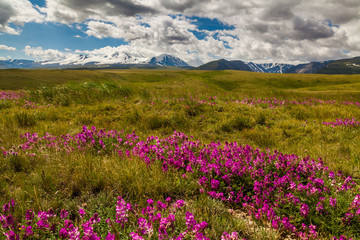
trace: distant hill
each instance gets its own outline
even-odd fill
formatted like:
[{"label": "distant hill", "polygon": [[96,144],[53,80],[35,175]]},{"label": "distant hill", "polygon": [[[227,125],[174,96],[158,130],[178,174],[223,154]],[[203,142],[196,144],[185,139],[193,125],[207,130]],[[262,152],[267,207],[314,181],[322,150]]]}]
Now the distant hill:
[{"label": "distant hill", "polygon": [[200,66],[195,69],[200,70],[236,70],[249,71],[253,71],[247,64],[242,61],[238,60],[239,61],[229,61],[222,59],[219,60],[210,62]]},{"label": "distant hill", "polygon": [[26,60],[15,59],[11,60],[0,60],[0,69],[18,68],[30,68],[42,65],[40,64],[30,60]]},{"label": "distant hill", "polygon": [[265,63],[261,64],[250,62],[246,64],[255,72],[274,73],[285,73],[287,72],[289,68],[293,67],[295,65],[288,64],[270,63]]},{"label": "distant hill", "polygon": [[322,62],[313,62],[295,65],[288,64],[274,63],[254,63],[252,62],[246,63],[240,60],[236,61],[229,61],[222,59],[215,61],[210,62],[200,66],[194,69],[203,70],[238,70],[271,73],[306,73],[311,74],[315,73],[324,74],[360,74],[360,57],[356,57],[351,59],[333,60],[326,61]]},{"label": "distant hill", "polygon": [[0,69],[8,69],[12,68],[31,69],[37,68],[48,69],[83,69],[118,68],[126,69],[129,68],[146,68],[150,69],[165,68],[188,68],[192,67],[178,57],[165,54],[150,59],[140,55],[134,55],[124,52],[116,52],[110,55],[99,56],[91,55],[74,55],[65,59],[48,61],[41,61],[37,62],[29,60],[20,60],[16,59],[8,60],[0,60]]},{"label": "distant hill", "polygon": [[155,57],[152,58],[148,63],[152,65],[163,66],[183,67],[189,67],[191,66],[179,58],[166,54],[162,54],[162,55]]},{"label": "distant hill", "polygon": [[[180,58],[167,54],[163,54],[156,57],[148,58],[138,54],[133,55],[125,52],[116,52],[110,55],[98,56],[80,55],[74,55],[66,59],[50,61],[41,61],[37,62],[29,60],[16,59],[8,60],[0,60],[0,69],[20,68],[21,69],[129,69],[133,68],[144,69],[190,69],[192,67]],[[246,63],[240,60],[234,60],[230,61],[223,59],[210,62],[193,69],[202,70],[236,70],[269,73],[304,73],[311,74],[315,73],[324,74],[360,74],[360,57],[356,57],[349,59],[333,60],[322,62],[314,62],[295,65],[278,63],[258,63],[250,62]]]},{"label": "distant hill", "polygon": [[325,74],[360,74],[360,57],[354,57],[356,58],[337,60],[333,61],[317,71],[316,73]]},{"label": "distant hill", "polygon": [[314,62],[303,64],[301,64],[295,65],[285,71],[285,73],[315,73],[333,61],[326,61],[324,62]]}]

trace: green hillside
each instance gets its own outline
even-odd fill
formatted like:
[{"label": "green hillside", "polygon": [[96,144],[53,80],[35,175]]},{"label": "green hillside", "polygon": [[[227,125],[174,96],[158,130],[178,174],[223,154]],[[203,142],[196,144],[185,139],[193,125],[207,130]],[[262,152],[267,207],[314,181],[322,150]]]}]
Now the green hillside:
[{"label": "green hillside", "polygon": [[317,73],[322,74],[340,74],[338,73],[345,74],[360,74],[360,57],[354,57],[356,58],[348,59],[336,60],[330,63],[318,71]]},{"label": "green hillside", "polygon": [[[110,232],[118,235],[112,239],[131,239],[130,234],[135,231],[148,239],[158,239],[160,220],[153,219],[151,205],[158,218],[174,221],[165,227],[170,236],[176,236],[190,229],[191,212],[198,223],[206,222],[199,231],[212,239],[220,239],[224,232],[237,232],[240,239],[278,239],[297,238],[287,227],[290,223],[300,231],[306,226],[306,234],[315,234],[310,225],[316,226],[316,239],[324,240],[343,235],[359,240],[359,216],[355,215],[360,186],[360,75],[282,74],[269,74],[239,71],[155,70],[0,70],[0,204],[3,208],[0,216],[9,214],[23,226],[32,226],[33,234],[30,239],[62,239],[60,232],[64,227],[70,231],[69,220],[84,235],[88,229],[85,223],[89,218],[95,231],[103,240]],[[140,225],[141,218],[152,219],[154,235],[146,237]],[[41,210],[50,215],[48,227],[39,227],[41,215],[35,214],[33,222],[25,219]],[[0,240],[14,226],[0,224]],[[175,211],[168,206],[181,199],[187,203]],[[13,230],[23,238],[28,232],[22,226]],[[125,208],[119,196],[132,205],[133,209]],[[273,212],[259,216],[257,211],[266,211],[270,205]],[[126,222],[120,222],[121,209],[128,218]],[[191,230],[185,239],[195,239],[195,231]],[[270,213],[278,215],[277,223],[273,222]],[[85,217],[80,214],[79,209],[85,210]],[[11,199],[15,199],[16,205],[12,205]]]}]

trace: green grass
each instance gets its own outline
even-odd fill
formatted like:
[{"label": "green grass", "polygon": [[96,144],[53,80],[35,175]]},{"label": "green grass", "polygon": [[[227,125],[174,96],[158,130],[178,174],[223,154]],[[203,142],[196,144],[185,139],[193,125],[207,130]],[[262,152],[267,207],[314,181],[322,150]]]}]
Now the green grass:
[{"label": "green grass", "polygon": [[[340,169],[356,178],[360,178],[360,127],[341,127],[333,128],[323,125],[322,121],[333,121],[337,118],[360,118],[359,107],[352,105],[332,105],[328,104],[312,106],[293,105],[279,108],[269,108],[264,105],[248,106],[233,101],[248,98],[272,98],[298,100],[313,98],[342,101],[360,101],[360,75],[326,75],[267,74],[231,71],[129,70],[1,70],[0,75],[0,89],[9,90],[23,89],[31,102],[36,102],[39,108],[23,108],[24,102],[0,101],[0,146],[7,150],[20,145],[24,140],[19,135],[29,132],[36,132],[41,136],[48,132],[54,135],[71,134],[80,131],[83,125],[120,130],[130,133],[134,131],[143,139],[149,136],[167,137],[175,131],[180,131],[206,143],[213,141],[236,141],[240,144],[289,153],[315,158],[322,157],[327,165],[334,170]],[[163,174],[160,166],[148,167],[137,159],[121,158],[93,153],[63,154],[44,150],[40,156],[0,158],[0,202],[4,203],[14,197],[20,204],[19,217],[28,208],[43,210],[51,207],[57,210],[64,208],[74,211],[85,202],[90,210],[93,206],[103,211],[114,206],[114,198],[120,195],[134,202],[143,202],[148,198],[161,201],[168,196],[187,199],[192,203],[187,207],[205,221],[210,222],[213,240],[218,238],[223,231],[240,231],[244,237],[251,239],[279,239],[278,234],[265,229],[248,230],[247,221],[233,218],[229,215],[227,206],[198,194],[196,179],[185,179],[175,173]],[[207,100],[206,104],[200,104],[198,100]]]}]

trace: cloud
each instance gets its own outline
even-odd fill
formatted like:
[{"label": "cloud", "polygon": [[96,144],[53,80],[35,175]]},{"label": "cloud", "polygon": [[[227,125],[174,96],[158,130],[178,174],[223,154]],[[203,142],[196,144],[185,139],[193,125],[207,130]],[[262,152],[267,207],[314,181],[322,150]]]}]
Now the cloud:
[{"label": "cloud", "polygon": [[[28,0],[0,0],[0,31],[11,34],[20,34],[21,29],[12,24],[20,26],[27,22],[51,22],[67,24],[78,27],[82,33],[73,37],[88,36],[100,39],[113,38],[123,40],[128,44],[117,48],[102,49],[109,54],[113,51],[123,51],[150,57],[165,53],[177,56],[188,62],[196,65],[205,62],[218,58],[239,59],[246,61],[265,61],[269,60],[281,62],[306,62],[312,60],[322,60],[360,55],[360,5],[358,0],[303,0],[299,1],[279,0],[242,0],[132,0],[46,0],[46,6],[42,8],[32,6]],[[202,29],[194,22],[193,17],[201,17],[214,19],[232,27],[228,29],[215,29],[211,31]],[[29,47],[26,52],[34,56],[50,58],[68,57],[65,53]],[[351,53],[345,53],[341,50],[347,50]]]},{"label": "cloud", "polygon": [[0,25],[5,25],[13,14],[14,14],[14,10],[10,4],[10,3],[0,1]]},{"label": "cloud", "polygon": [[333,37],[335,33],[332,27],[328,26],[328,23],[323,21],[307,20],[306,20],[299,18],[295,18],[294,21],[295,39],[300,40],[308,39],[310,40],[322,38],[328,38]]},{"label": "cloud", "polygon": [[47,0],[47,8],[44,8],[42,11],[47,14],[47,19],[50,21],[55,21],[63,23],[67,23],[80,22],[90,19],[100,20],[104,20],[109,17],[126,16],[126,17],[135,16],[138,14],[154,14],[158,12],[156,9],[145,5],[137,3],[139,1],[123,0],[107,0],[103,1],[95,0]]},{"label": "cloud", "polygon": [[12,34],[20,34],[21,29],[17,29],[8,25],[11,23],[22,27],[24,23],[32,22],[36,22],[38,23],[43,22],[44,16],[27,0],[13,0],[9,1],[5,0],[0,0],[0,31],[5,33]]},{"label": "cloud", "polygon": [[6,45],[0,45],[0,50],[15,51],[16,51],[16,48],[14,47],[10,47]]},{"label": "cloud", "polygon": [[42,47],[32,47],[27,45],[24,50],[24,51],[27,56],[31,56],[38,60],[45,60],[43,61],[52,60],[58,60],[63,59],[69,56],[69,55],[58,50],[50,49],[43,50]]}]

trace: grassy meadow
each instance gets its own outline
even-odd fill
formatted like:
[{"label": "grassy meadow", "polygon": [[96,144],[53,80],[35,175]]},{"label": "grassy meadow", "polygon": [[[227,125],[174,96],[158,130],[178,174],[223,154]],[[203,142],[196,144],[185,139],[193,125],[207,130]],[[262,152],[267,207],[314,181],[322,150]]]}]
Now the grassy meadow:
[{"label": "grassy meadow", "polygon": [[[139,209],[146,206],[147,199],[165,202],[169,196],[174,201],[182,199],[187,203],[174,214],[178,220],[173,227],[174,236],[190,228],[183,216],[190,211],[198,222],[206,221],[208,226],[200,231],[211,239],[220,239],[223,232],[238,232],[240,239],[307,239],[292,232],[281,219],[277,228],[270,221],[258,218],[248,205],[219,199],[208,194],[206,187],[199,185],[199,177],[203,176],[201,170],[189,170],[182,167],[174,167],[164,173],[164,163],[155,160],[151,164],[145,163],[142,157],[131,152],[135,144],[152,136],[165,140],[176,131],[192,137],[192,141],[203,144],[236,142],[243,146],[248,145],[265,153],[277,151],[287,155],[295,154],[299,158],[321,159],[328,169],[309,174],[296,183],[304,185],[324,177],[329,172],[343,171],[336,183],[326,180],[323,184],[328,191],[319,197],[327,201],[337,195],[337,205],[332,204],[323,214],[310,208],[310,216],[301,204],[275,211],[278,217],[288,216],[291,222],[300,230],[302,221],[308,226],[317,225],[316,236],[311,228],[305,231],[309,239],[329,239],[343,235],[355,239],[360,238],[360,214],[354,212],[351,220],[347,214],[348,203],[352,205],[359,193],[360,164],[360,103],[360,75],[269,74],[235,71],[135,70],[0,70],[0,92],[11,92],[20,96],[0,99],[0,147],[4,153],[0,158],[0,200],[1,206],[14,199],[16,204],[11,215],[19,222],[25,223],[25,214],[29,208],[36,212],[51,209],[59,216],[62,209],[67,209],[69,219],[78,227],[85,221],[77,215],[79,209],[84,209],[90,217],[96,212],[101,216],[101,221],[93,228],[103,240],[108,234],[108,225],[105,221],[116,214],[115,207],[118,196],[133,204],[137,203]],[[115,146],[110,138],[104,136],[104,146],[97,143],[81,148],[74,145],[72,150],[41,140],[26,143],[30,138],[20,137],[28,132],[42,138],[48,133],[60,139],[64,135],[73,136],[82,132],[83,127],[118,131],[125,140],[127,134],[135,133],[138,138],[133,144]],[[128,235],[137,228],[137,218],[142,214],[129,212],[129,224],[124,227],[110,225],[115,239],[137,239]],[[62,239],[60,223],[43,235],[37,228],[26,239]],[[251,197],[256,191],[246,187],[262,179],[252,176],[248,179],[236,180],[243,192]],[[309,206],[318,206],[314,196],[308,197],[299,193],[298,200]],[[209,173],[216,181],[220,181],[220,187],[205,186],[226,192],[226,179]],[[352,119],[353,123],[332,125],[338,119]],[[160,239],[158,234],[148,235],[138,231],[146,239]],[[344,189],[331,190],[332,186],[342,183],[347,183]],[[182,239],[206,239],[195,236],[195,232]],[[271,175],[280,169],[275,167],[267,170]],[[12,230],[18,235],[25,236],[22,230]],[[153,159],[158,159],[161,153],[152,153]],[[290,167],[283,171],[280,175],[292,171]],[[352,175],[352,182],[343,180]],[[8,230],[3,226],[4,235]],[[174,153],[165,151],[169,156]]]}]

